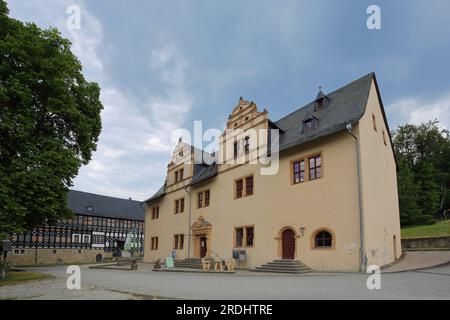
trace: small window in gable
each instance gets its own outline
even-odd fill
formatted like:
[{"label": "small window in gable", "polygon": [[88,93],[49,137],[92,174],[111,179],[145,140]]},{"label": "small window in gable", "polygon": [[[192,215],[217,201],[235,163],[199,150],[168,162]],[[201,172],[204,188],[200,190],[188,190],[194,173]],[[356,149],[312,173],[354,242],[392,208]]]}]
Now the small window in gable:
[{"label": "small window in gable", "polygon": [[373,128],[376,132],[377,130],[376,118],[374,114],[372,114]]},{"label": "small window in gable", "polygon": [[248,136],[246,136],[244,140],[244,145],[245,153],[249,153],[250,147],[250,137]]},{"label": "small window in gable", "polygon": [[306,133],[311,131],[315,129],[316,123],[315,119],[307,119],[309,120],[305,120],[303,124],[303,132]]}]

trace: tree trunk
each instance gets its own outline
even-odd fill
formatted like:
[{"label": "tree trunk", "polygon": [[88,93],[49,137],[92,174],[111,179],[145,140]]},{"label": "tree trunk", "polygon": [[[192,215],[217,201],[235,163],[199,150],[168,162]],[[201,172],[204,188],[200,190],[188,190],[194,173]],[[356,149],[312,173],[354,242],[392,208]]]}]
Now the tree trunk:
[{"label": "tree trunk", "polygon": [[441,196],[440,207],[440,211],[443,211],[445,209],[444,206],[446,198],[446,185],[444,181],[441,181]]}]

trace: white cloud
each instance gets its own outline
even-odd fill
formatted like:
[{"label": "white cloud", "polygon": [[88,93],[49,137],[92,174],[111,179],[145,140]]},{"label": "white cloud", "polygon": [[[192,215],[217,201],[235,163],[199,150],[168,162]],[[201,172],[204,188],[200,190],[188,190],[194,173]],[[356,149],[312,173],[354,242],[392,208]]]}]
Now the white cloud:
[{"label": "white cloud", "polygon": [[[45,2],[41,0],[15,0],[8,3],[12,17],[24,21],[34,22],[42,27],[55,27],[61,32],[62,36],[68,38],[72,43],[72,52],[78,57],[82,64],[85,75],[89,80],[94,80],[99,83],[103,78],[103,65],[98,53],[103,37],[103,32],[101,22],[93,15],[88,11],[84,2],[80,0],[46,0]],[[67,13],[67,8],[73,5],[80,7],[81,29],[67,29],[67,20],[71,15]]]},{"label": "white cloud", "polygon": [[[151,52],[149,70],[167,89],[158,96],[150,95],[142,101],[136,100],[132,95],[122,92],[117,86],[111,85],[114,79],[110,79],[104,63],[105,58],[99,51],[103,45],[103,30],[101,21],[88,11],[84,1],[60,0],[47,0],[44,5],[41,0],[15,0],[9,4],[12,17],[25,21],[32,21],[43,27],[56,26],[64,36],[72,41],[72,50],[82,63],[85,76],[91,81],[99,82],[102,88],[101,99],[104,106],[102,113],[103,130],[99,140],[98,148],[89,164],[81,168],[78,176],[74,182],[74,188],[78,190],[126,198],[131,197],[142,200],[148,197],[158,189],[164,178],[167,160],[173,147],[172,132],[182,125],[186,114],[192,108],[193,98],[186,90],[186,71],[188,64],[174,44],[168,44]],[[66,11],[69,5],[79,5],[81,10],[81,29],[67,30],[66,20],[69,16]]]},{"label": "white cloud", "polygon": [[423,101],[422,99],[411,97],[400,99],[389,106],[388,109],[393,116],[398,120],[398,124],[407,123],[417,124],[419,123],[426,122],[437,119],[443,128],[450,129],[450,93],[432,101]]}]

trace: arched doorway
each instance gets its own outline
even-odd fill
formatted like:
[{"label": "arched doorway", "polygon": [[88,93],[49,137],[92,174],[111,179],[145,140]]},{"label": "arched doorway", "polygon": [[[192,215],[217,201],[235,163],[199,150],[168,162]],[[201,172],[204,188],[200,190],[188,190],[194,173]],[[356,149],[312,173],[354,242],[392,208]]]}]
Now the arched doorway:
[{"label": "arched doorway", "polygon": [[202,258],[206,257],[207,253],[207,237],[201,237],[200,240],[200,258]]},{"label": "arched doorway", "polygon": [[285,259],[294,259],[295,257],[295,234],[293,230],[291,229],[287,229],[283,231],[282,236],[282,258]]},{"label": "arched doorway", "polygon": [[98,263],[102,262],[103,260],[102,255],[101,254],[97,254],[95,258],[95,262]]},{"label": "arched doorway", "polygon": [[393,239],[393,247],[394,261],[398,260],[397,259],[397,244],[396,237],[394,234]]}]

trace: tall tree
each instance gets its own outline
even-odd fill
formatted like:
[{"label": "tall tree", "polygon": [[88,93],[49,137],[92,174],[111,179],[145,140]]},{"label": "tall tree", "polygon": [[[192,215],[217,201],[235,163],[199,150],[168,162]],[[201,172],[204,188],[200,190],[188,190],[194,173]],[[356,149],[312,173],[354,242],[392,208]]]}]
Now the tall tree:
[{"label": "tall tree", "polygon": [[400,217],[402,225],[415,224],[419,221],[419,217],[421,216],[421,212],[418,206],[417,199],[419,191],[419,186],[415,183],[414,174],[409,164],[406,160],[399,157],[398,162],[398,189],[399,197]]},{"label": "tall tree", "polygon": [[418,186],[420,191],[418,195],[417,200],[418,205],[421,210],[423,215],[434,216],[437,212],[439,208],[440,192],[439,186],[436,182],[436,177],[438,174],[430,162],[423,162],[417,170],[416,179]]},{"label": "tall tree", "polygon": [[8,10],[5,2],[0,0],[0,191],[0,232],[17,232],[33,228],[47,222],[53,222],[70,214],[67,208],[67,196],[69,188],[81,165],[88,163],[96,146],[101,129],[100,113],[103,107],[99,99],[100,91],[98,84],[86,81],[83,76],[81,64],[71,51],[71,43],[62,37],[56,29],[42,30],[32,23],[23,23],[7,16]]},{"label": "tall tree", "polygon": [[[414,183],[418,189],[416,201],[418,209],[423,216],[438,215],[448,209],[450,204],[448,192],[450,185],[450,145],[449,132],[441,128],[438,121],[436,120],[417,125],[407,124],[398,128],[394,135],[394,146],[397,158],[403,160],[399,162],[399,194],[400,202],[404,199],[409,199],[408,191],[401,184],[405,174],[404,170],[405,166],[409,167],[414,178]],[[404,218],[410,216],[409,212],[404,212],[405,208],[413,208],[409,206],[401,208],[404,223],[415,223],[415,219]],[[424,221],[427,219],[420,219],[416,221]]]}]

